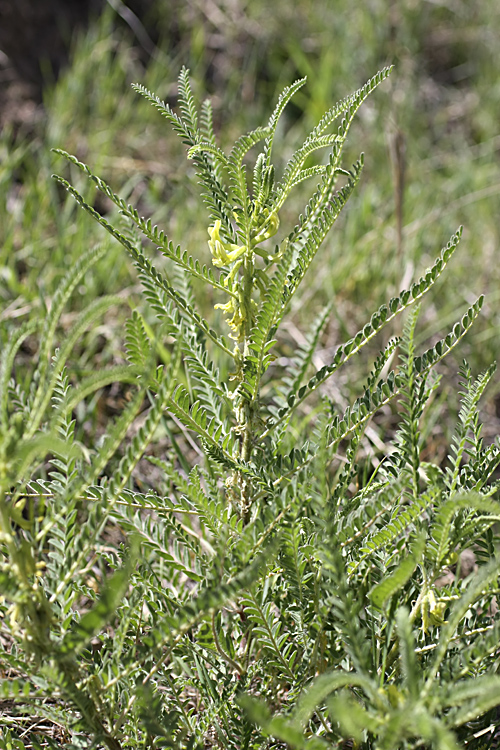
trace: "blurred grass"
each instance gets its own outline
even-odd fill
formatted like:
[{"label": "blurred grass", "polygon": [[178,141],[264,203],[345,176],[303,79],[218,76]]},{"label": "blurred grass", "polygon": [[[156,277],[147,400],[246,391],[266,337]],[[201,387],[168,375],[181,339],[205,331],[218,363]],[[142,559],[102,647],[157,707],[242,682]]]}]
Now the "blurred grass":
[{"label": "blurred grass", "polygon": [[[500,326],[499,210],[500,206],[499,132],[500,90],[497,55],[500,26],[500,5],[494,0],[432,2],[372,0],[354,3],[343,0],[302,0],[296,3],[276,0],[271,11],[265,0],[159,0],[147,21],[156,44],[153,55],[146,55],[133,30],[118,24],[112,8],[74,41],[70,66],[45,95],[45,116],[33,130],[4,130],[0,137],[0,307],[3,337],[12,325],[29,316],[43,314],[65,269],[96,242],[107,241],[100,229],[50,179],[51,172],[65,173],[102,214],[112,207],[49,149],[57,146],[74,153],[111,184],[113,189],[163,226],[173,241],[206,258],[206,223],[192,169],[179,142],[159,114],[130,90],[130,83],[137,80],[174,105],[177,75],[182,63],[190,66],[196,90],[211,96],[221,146],[266,120],[280,90],[297,77],[308,76],[308,82],[287,111],[277,147],[284,161],[298,141],[332,103],[358,88],[383,65],[394,63],[392,78],[364,105],[351,132],[348,156],[353,160],[364,150],[366,167],[361,184],[315,262],[302,296],[295,303],[292,322],[304,331],[317,306],[335,299],[334,321],[324,345],[326,351],[359,328],[375,308],[424,271],[460,224],[465,226],[464,237],[453,262],[422,308],[421,339],[432,337],[450,327],[479,293],[488,295],[483,315],[448,367],[452,372],[465,355],[476,373],[498,357]],[[92,367],[86,346],[105,360],[119,355],[120,327],[127,304],[141,304],[133,270],[121,249],[110,242],[108,254],[80,288],[72,303],[75,310],[104,292],[124,291],[124,310],[110,320],[82,346],[80,366]],[[284,234],[295,218],[292,210],[281,217]],[[297,194],[293,210],[300,211],[308,193]],[[206,298],[204,311],[209,314],[213,300]]]}]

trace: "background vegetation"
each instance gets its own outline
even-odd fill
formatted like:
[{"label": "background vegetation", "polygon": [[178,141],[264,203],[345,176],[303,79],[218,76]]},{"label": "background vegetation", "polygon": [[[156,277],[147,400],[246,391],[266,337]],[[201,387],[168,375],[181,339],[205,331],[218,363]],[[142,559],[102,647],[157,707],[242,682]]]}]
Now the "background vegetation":
[{"label": "background vegetation", "polygon": [[[212,94],[216,129],[222,145],[263,120],[284,85],[307,74],[308,84],[285,115],[296,142],[330,104],[354,90],[385,64],[395,63],[394,75],[363,109],[352,130],[353,158],[360,143],[367,156],[363,181],[322,254],[323,269],[304,293],[318,308],[329,298],[335,300],[335,320],[325,335],[325,350],[356,330],[368,311],[382,302],[414,272],[422,272],[449,235],[462,223],[465,228],[464,246],[452,265],[453,283],[442,285],[425,311],[422,338],[441,331],[477,293],[487,295],[482,319],[448,367],[451,376],[465,355],[476,372],[497,358],[500,308],[500,266],[498,262],[500,189],[498,117],[500,93],[495,47],[500,26],[500,9],[494,0],[466,3],[384,2],[355,3],[303,0],[299,3],[275,2],[272,15],[262,1],[193,2],[160,2],[143,18],[127,26],[109,4],[87,31],[72,41],[71,63],[55,85],[46,85],[43,115],[33,124],[4,128],[0,143],[0,292],[2,336],[7,336],[12,322],[39,315],[47,307],[62,274],[101,233],[50,180],[55,158],[49,148],[62,147],[86,161],[118,191],[199,255],[206,253],[205,222],[193,183],[189,188],[183,152],[161,119],[129,89],[130,82],[139,81],[168,101],[175,102],[177,70],[186,63],[195,82]],[[72,304],[78,307],[104,291],[130,297],[136,281],[122,253],[112,245],[106,257],[86,280]],[[81,368],[87,367],[95,352],[106,361],[119,355],[119,321],[111,319],[82,344]],[[494,400],[498,387],[490,393],[487,433],[498,433]],[[300,330],[304,299],[296,301],[294,320]],[[101,197],[93,196],[99,211],[105,215],[111,208]],[[292,324],[290,331],[291,345],[300,335]],[[453,380],[448,378],[449,398],[453,397]],[[324,273],[325,257],[331,273]]]},{"label": "background vegetation", "polygon": [[[345,160],[354,161],[361,145],[366,154],[363,180],[317,260],[318,267],[295,300],[276,366],[285,368],[316,309],[333,300],[332,322],[325,330],[314,365],[321,367],[334,347],[358,330],[370,313],[399,289],[421,275],[459,224],[465,225],[464,238],[443,281],[439,281],[422,311],[416,341],[441,336],[481,292],[487,295],[481,319],[440,370],[446,372],[430,418],[429,461],[440,463],[457,406],[455,394],[460,359],[467,357],[474,375],[498,358],[500,280],[498,215],[500,187],[498,117],[500,94],[495,47],[500,26],[500,7],[492,0],[469,3],[374,2],[353,4],[341,0],[274,4],[272,17],[264,2],[159,2],[139,24],[121,24],[111,5],[72,44],[71,63],[54,85],[46,87],[43,114],[37,122],[4,127],[0,143],[0,335],[3,345],[20,322],[45,316],[62,276],[103,234],[49,177],[56,169],[51,147],[62,147],[86,162],[122,196],[163,227],[195,256],[208,259],[206,227],[209,223],[199,202],[197,186],[179,143],[155,111],[130,90],[130,82],[138,81],[167,101],[175,103],[177,75],[182,63],[190,67],[195,86],[212,94],[216,129],[221,146],[265,120],[281,88],[306,74],[309,81],[284,117],[289,143],[298,142],[332,103],[354,90],[385,64],[395,63],[395,72],[363,108],[352,129]],[[123,323],[133,305],[142,309],[147,322],[152,315],[140,300],[136,274],[120,249],[110,244],[106,254],[77,287],[57,335],[61,342],[79,310],[103,293],[118,293],[124,302],[81,340],[70,368],[82,376],[102,365],[123,362]],[[126,392],[111,387],[80,408],[79,425],[97,439],[107,416],[122,410]],[[392,413],[387,409],[366,432],[363,446],[368,474],[376,464]],[[347,403],[366,373],[352,368],[329,386],[338,404]],[[87,185],[77,170],[68,165],[66,175],[103,216],[113,215],[113,205]],[[498,377],[487,393],[484,435],[487,443],[498,434],[499,390]],[[19,353],[16,376],[21,381],[36,354],[36,339],[28,338]],[[200,306],[212,309],[213,301],[208,295]],[[451,421],[442,417],[444,403]]]}]

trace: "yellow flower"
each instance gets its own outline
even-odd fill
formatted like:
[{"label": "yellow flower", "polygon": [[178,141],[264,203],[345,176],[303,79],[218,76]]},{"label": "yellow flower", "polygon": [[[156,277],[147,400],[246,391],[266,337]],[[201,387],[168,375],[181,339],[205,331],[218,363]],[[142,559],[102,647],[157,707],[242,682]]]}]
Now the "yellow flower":
[{"label": "yellow flower", "polygon": [[227,266],[239,258],[245,251],[245,246],[240,246],[230,243],[223,242],[220,237],[221,220],[217,220],[214,225],[208,229],[210,237],[209,244],[210,251],[213,257],[213,265],[220,267]]},{"label": "yellow flower", "polygon": [[253,244],[257,244],[273,236],[277,233],[280,224],[279,215],[275,212],[269,214],[268,209],[264,209],[262,213],[264,214],[265,218],[252,241]]},{"label": "yellow flower", "polygon": [[436,599],[434,592],[430,589],[424,597],[422,604],[422,621],[424,634],[425,632],[426,634],[431,626],[441,626],[448,623],[444,619],[444,615],[447,605],[447,601],[441,601]]},{"label": "yellow flower", "polygon": [[236,335],[230,334],[231,338],[238,340],[241,340],[242,336],[242,327],[244,322],[244,318],[242,315],[241,310],[237,302],[232,298],[225,304],[216,304],[213,309],[221,309],[227,317],[228,316],[232,315],[231,319],[227,321],[228,325]]}]

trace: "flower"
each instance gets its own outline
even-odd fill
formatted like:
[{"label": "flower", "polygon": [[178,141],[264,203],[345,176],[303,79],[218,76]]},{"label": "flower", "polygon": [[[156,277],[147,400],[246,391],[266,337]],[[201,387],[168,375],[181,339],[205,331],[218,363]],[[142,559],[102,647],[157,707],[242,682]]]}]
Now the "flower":
[{"label": "flower", "polygon": [[[242,337],[242,331],[244,320],[241,309],[237,302],[232,298],[225,304],[216,304],[213,309],[221,309],[224,313],[229,326],[235,335],[230,334],[231,338],[235,339],[239,341]],[[227,320],[227,318],[232,315],[231,319]]]},{"label": "flower", "polygon": [[280,223],[279,217],[276,211],[270,214],[268,209],[263,209],[262,214],[264,218],[252,241],[253,244],[257,244],[273,236],[277,233]]},{"label": "flower", "polygon": [[213,265],[220,267],[227,266],[238,259],[245,251],[245,246],[240,246],[230,243],[223,242],[220,237],[221,220],[217,220],[213,226],[208,228],[210,239],[208,243],[213,259]]}]

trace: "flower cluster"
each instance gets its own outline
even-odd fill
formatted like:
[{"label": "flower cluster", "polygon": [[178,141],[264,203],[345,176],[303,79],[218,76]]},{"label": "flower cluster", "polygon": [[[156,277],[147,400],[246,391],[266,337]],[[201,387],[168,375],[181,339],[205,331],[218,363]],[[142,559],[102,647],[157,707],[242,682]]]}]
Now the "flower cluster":
[{"label": "flower cluster", "polygon": [[[213,265],[220,268],[231,267],[229,272],[224,279],[224,285],[229,288],[233,283],[243,262],[246,253],[252,256],[255,252],[270,261],[277,259],[260,248],[257,245],[275,235],[279,227],[279,218],[277,213],[269,213],[268,209],[263,209],[256,222],[256,226],[251,235],[250,247],[223,241],[220,236],[221,220],[216,220],[213,226],[207,228],[210,238],[208,242],[212,258]],[[231,337],[240,342],[244,337],[243,328],[248,315],[242,300],[238,282],[235,283],[230,300],[226,304],[216,304],[214,308],[223,310],[229,326],[232,330]],[[259,283],[257,275],[263,271],[255,271],[255,277],[251,281]],[[252,298],[249,303],[253,309],[257,305]]]}]

